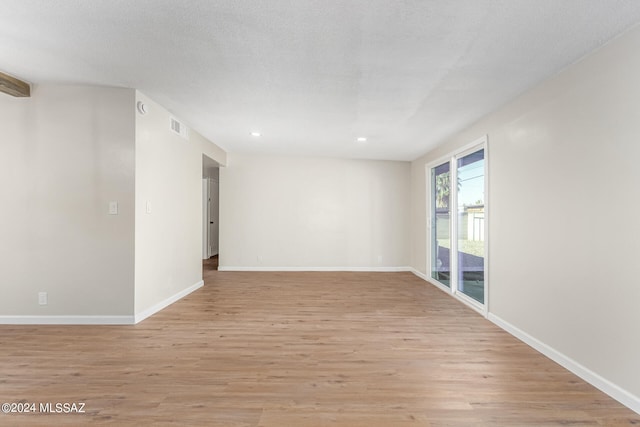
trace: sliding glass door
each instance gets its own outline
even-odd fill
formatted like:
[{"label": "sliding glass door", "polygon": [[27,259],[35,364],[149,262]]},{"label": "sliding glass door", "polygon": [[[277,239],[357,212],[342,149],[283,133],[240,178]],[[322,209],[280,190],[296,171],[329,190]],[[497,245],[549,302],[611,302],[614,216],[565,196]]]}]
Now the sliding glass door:
[{"label": "sliding glass door", "polygon": [[451,240],[450,215],[450,202],[451,198],[450,183],[451,174],[450,171],[450,163],[448,162],[431,169],[431,192],[432,196],[431,203],[433,207],[431,220],[432,226],[432,231],[431,235],[432,247],[431,277],[446,286],[450,286],[451,269],[450,256]]},{"label": "sliding glass door", "polygon": [[485,240],[485,211],[484,194],[485,190],[484,169],[484,148],[466,155],[457,159],[457,180],[458,184],[457,201],[457,289],[464,294],[484,305]]},{"label": "sliding glass door", "polygon": [[484,138],[472,148],[453,154],[449,160],[435,165],[429,169],[430,187],[430,230],[431,248],[430,271],[431,277],[439,284],[449,288],[450,292],[478,308],[485,304],[486,284],[486,208],[485,162],[486,142]]}]

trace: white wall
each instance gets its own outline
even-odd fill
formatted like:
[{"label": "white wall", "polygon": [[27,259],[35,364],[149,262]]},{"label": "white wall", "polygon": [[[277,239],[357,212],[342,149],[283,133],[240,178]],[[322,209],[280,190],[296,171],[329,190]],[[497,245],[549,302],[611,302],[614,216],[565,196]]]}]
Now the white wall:
[{"label": "white wall", "polygon": [[429,249],[426,237],[425,164],[485,134],[489,141],[490,214],[489,223],[490,281],[489,308],[493,319],[517,330],[569,361],[576,368],[603,385],[636,410],[640,410],[640,328],[640,285],[636,263],[640,248],[640,223],[633,218],[640,209],[638,186],[640,182],[640,109],[637,104],[640,97],[640,27],[632,31],[463,132],[435,151],[412,163],[412,266],[426,274]]},{"label": "white wall", "polygon": [[[226,153],[191,129],[189,133],[189,139],[185,139],[170,130],[170,113],[140,92],[136,92],[136,100],[144,102],[149,109],[146,115],[136,114],[135,209],[135,312],[138,320],[154,312],[176,297],[202,283],[202,192],[203,154],[224,166],[226,162]],[[149,204],[150,213],[146,212]]]},{"label": "white wall", "polygon": [[385,269],[408,266],[409,260],[409,247],[410,163],[396,162],[312,158],[230,155],[228,167],[220,169],[220,267],[231,269],[325,268],[330,269]]},{"label": "white wall", "polygon": [[[80,86],[38,85],[33,87],[31,98],[14,98],[0,93],[0,136],[0,199],[3,208],[0,217],[0,321],[7,321],[7,316],[68,316],[133,315],[134,276],[134,117],[130,110],[134,100],[134,90]],[[108,215],[109,201],[119,202],[119,215]],[[38,293],[42,291],[48,292],[48,306],[38,305]]]}]

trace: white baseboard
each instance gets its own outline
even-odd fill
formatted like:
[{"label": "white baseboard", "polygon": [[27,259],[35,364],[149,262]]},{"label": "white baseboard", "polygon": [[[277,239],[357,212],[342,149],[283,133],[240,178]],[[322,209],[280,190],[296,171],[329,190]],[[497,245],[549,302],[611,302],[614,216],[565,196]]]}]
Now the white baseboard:
[{"label": "white baseboard", "polygon": [[409,271],[413,273],[415,275],[421,278],[426,281],[429,281],[429,277],[426,274],[419,271],[412,267],[410,267]]},{"label": "white baseboard", "polygon": [[127,315],[115,316],[85,315],[55,315],[43,316],[39,315],[33,316],[23,315],[9,316],[0,316],[0,324],[9,325],[130,325],[134,324],[134,316]]},{"label": "white baseboard", "polygon": [[219,266],[218,271],[257,271],[290,272],[307,272],[311,271],[316,272],[337,272],[341,271],[346,272],[406,272],[411,271],[411,267],[316,267],[307,266],[303,267],[279,267],[257,266]]},{"label": "white baseboard", "polygon": [[433,281],[430,277],[414,268],[409,269],[412,273],[443,292],[452,297],[456,299],[466,305],[470,308],[477,312],[484,317],[487,317],[487,313],[484,306],[469,298],[462,294],[453,294],[450,289],[434,280]]},{"label": "white baseboard", "polygon": [[579,363],[553,348],[530,335],[504,320],[489,312],[488,319],[493,323],[538,351],[584,380],[627,407],[640,414],[640,398],[629,392],[585,367]]},{"label": "white baseboard", "polygon": [[[640,414],[640,398],[590,370],[574,360],[497,316],[489,312],[486,318],[507,332],[525,343],[592,385],[635,412]],[[410,271],[417,276],[440,289],[440,287],[431,282],[427,275],[411,267]]]},{"label": "white baseboard", "polygon": [[138,323],[184,297],[204,285],[204,281],[200,281],[151,307],[133,316],[127,315],[116,316],[84,315],[62,315],[38,316],[19,315],[13,316],[9,315],[5,316],[0,316],[0,324],[11,325],[130,325]]},{"label": "white baseboard", "polygon": [[158,303],[140,312],[135,314],[134,319],[134,323],[136,324],[142,321],[177,301],[183,298],[187,295],[200,288],[204,285],[204,281],[202,280],[195,284],[181,291]]}]

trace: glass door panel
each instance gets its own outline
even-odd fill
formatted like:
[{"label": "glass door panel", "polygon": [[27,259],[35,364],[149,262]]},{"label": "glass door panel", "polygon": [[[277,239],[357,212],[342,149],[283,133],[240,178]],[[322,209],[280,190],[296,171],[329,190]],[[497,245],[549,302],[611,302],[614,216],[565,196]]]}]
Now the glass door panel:
[{"label": "glass door panel", "polygon": [[432,244],[431,253],[431,277],[446,286],[450,287],[451,275],[450,250],[451,250],[450,205],[451,198],[450,175],[450,163],[448,162],[431,169],[431,179],[432,233],[431,240]]},{"label": "glass door panel", "polygon": [[484,305],[485,249],[485,173],[484,148],[457,159],[457,254],[457,290]]}]

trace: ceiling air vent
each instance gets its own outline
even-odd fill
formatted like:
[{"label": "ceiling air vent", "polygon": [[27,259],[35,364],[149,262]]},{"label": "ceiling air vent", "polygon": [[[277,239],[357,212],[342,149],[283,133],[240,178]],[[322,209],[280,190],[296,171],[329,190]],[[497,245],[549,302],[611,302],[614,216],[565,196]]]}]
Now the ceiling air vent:
[{"label": "ceiling air vent", "polygon": [[172,117],[170,119],[170,127],[172,131],[176,133],[182,137],[186,139],[188,139],[188,128],[182,123],[176,119]]}]

